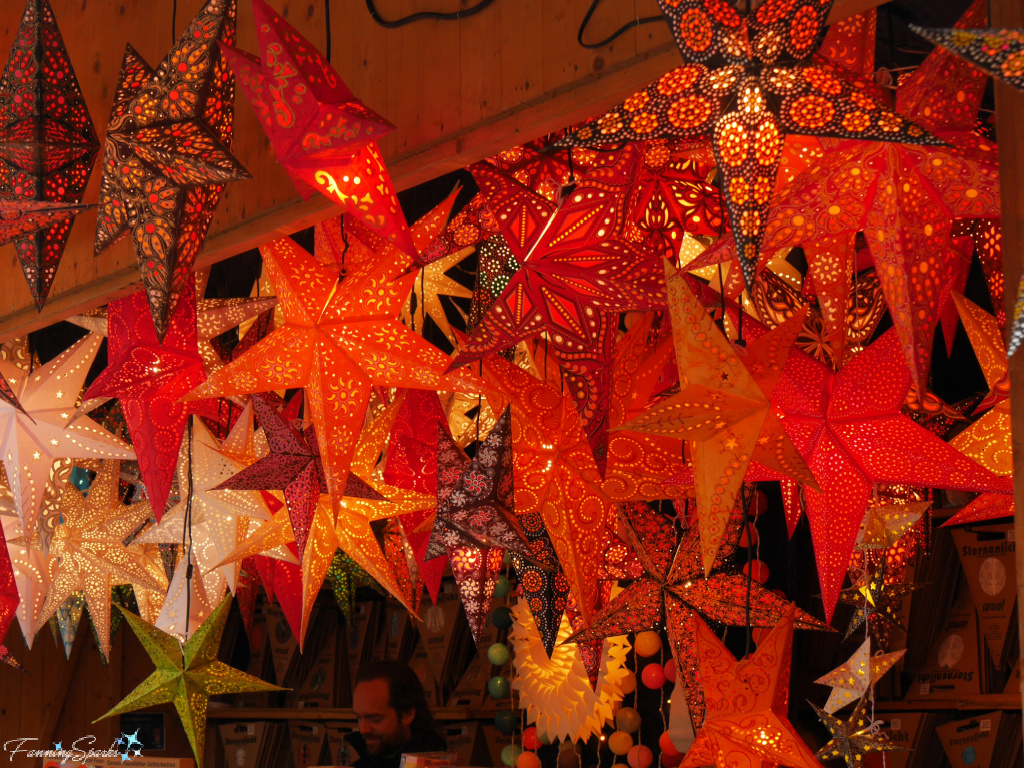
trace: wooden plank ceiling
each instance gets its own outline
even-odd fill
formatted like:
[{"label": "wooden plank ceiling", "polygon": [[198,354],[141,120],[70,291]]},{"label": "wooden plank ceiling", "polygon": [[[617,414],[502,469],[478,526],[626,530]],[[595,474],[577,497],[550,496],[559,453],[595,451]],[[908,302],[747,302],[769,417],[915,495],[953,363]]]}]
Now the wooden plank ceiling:
[{"label": "wooden plank ceiling", "polygon": [[[419,184],[510,147],[601,112],[681,62],[665,24],[647,24],[626,33],[601,50],[588,50],[577,44],[577,30],[591,0],[499,0],[479,14],[456,22],[425,21],[390,30],[377,25],[359,0],[334,0],[331,6],[331,61],[353,92],[399,128],[380,144],[398,191]],[[50,0],[100,139],[107,121],[125,44],[129,42],[154,67],[189,21],[204,0],[177,0],[176,23],[172,23],[174,0]],[[228,184],[198,263],[203,267],[341,212],[320,194],[304,203],[279,166],[248,102],[237,96],[233,152],[253,176],[253,180]],[[129,293],[138,287],[134,250],[126,237],[96,259],[93,255],[95,212],[78,217],[44,312],[37,314],[11,245],[0,249],[0,340],[18,336]],[[658,14],[656,0],[601,3],[587,31],[587,39],[600,40],[631,19]],[[320,48],[325,49],[325,0],[270,0],[287,19]],[[24,8],[20,0],[0,2],[0,55],[5,57]],[[257,52],[249,0],[238,0],[238,44],[244,51]],[[386,18],[397,18],[424,9],[424,0],[377,0],[378,11]],[[831,19],[837,20],[878,4],[880,0],[838,0]],[[83,202],[95,203],[101,174],[94,168]],[[436,11],[459,10],[459,0],[432,0]]]}]

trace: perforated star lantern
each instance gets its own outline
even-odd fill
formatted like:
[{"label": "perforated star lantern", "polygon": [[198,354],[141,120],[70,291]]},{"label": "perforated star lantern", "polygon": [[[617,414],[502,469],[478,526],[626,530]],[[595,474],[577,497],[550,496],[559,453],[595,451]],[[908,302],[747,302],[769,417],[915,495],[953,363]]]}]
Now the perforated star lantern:
[{"label": "perforated star lantern", "polygon": [[811,527],[826,618],[831,619],[874,482],[904,483],[912,486],[986,490],[998,485],[998,478],[901,413],[910,384],[910,374],[903,360],[896,334],[890,330],[836,373],[805,355],[792,355],[773,395],[773,403],[779,408],[784,428],[814,474],[821,492],[806,488],[807,514]]},{"label": "perforated star lantern", "polygon": [[658,0],[685,62],[598,119],[558,142],[570,146],[601,145],[663,137],[692,137],[710,135],[723,182],[722,188],[747,287],[753,285],[769,202],[781,158],[784,136],[792,134],[928,144],[940,143],[924,130],[872,100],[852,84],[808,60],[819,45],[833,2],[793,2],[789,0],[769,0],[749,14],[742,14],[723,0],[695,0],[683,3]]},{"label": "perforated star lantern", "polygon": [[[339,275],[339,267],[326,267],[287,237],[260,248],[285,320],[283,325],[215,374],[189,397],[202,398],[271,391],[304,386],[311,417],[319,439],[327,485],[334,497],[340,500],[373,385],[434,389],[448,388],[443,375],[451,359],[395,320],[409,282],[397,279],[393,261],[347,259],[345,275]],[[338,236],[330,239],[340,252],[340,231],[336,222],[317,226],[325,238],[333,225]]]},{"label": "perforated star lantern", "polygon": [[5,377],[22,408],[18,408],[0,398],[0,451],[13,497],[13,502],[26,532],[35,531],[46,485],[54,460],[60,457],[83,459],[135,459],[135,450],[85,416],[75,412],[77,397],[103,337],[91,333],[44,366],[29,373],[8,360],[0,360],[0,374]]},{"label": "perforated star lantern", "polygon": [[16,668],[21,668],[18,662],[3,643],[9,629],[15,618],[20,599],[18,588],[2,525],[0,525],[0,661]]},{"label": "perforated star lantern", "polygon": [[207,0],[157,68],[152,70],[131,46],[127,46],[106,134],[95,246],[97,256],[126,233],[131,235],[156,331],[161,340],[168,331],[171,313],[180,296],[192,283],[192,270],[226,183],[251,177],[230,153],[233,119],[234,79],[222,56],[217,42],[233,43],[235,31],[236,0]]},{"label": "perforated star lantern", "polygon": [[850,768],[864,765],[864,757],[869,753],[902,750],[907,748],[892,744],[884,734],[875,732],[872,728],[873,723],[867,713],[868,701],[863,699],[853,711],[849,719],[844,721],[821,709],[811,702],[821,721],[830,731],[831,739],[814,755],[821,760],[836,760],[842,757]]},{"label": "perforated star lantern", "polygon": [[902,599],[924,585],[913,583],[888,583],[886,576],[886,566],[884,561],[862,580],[840,594],[839,601],[855,607],[855,613],[844,635],[844,640],[848,639],[859,628],[867,624],[867,631],[881,649],[887,647],[890,630],[894,628],[906,630],[899,622],[898,612]]},{"label": "perforated star lantern", "polygon": [[20,226],[9,229],[7,217],[0,214],[0,243],[15,239],[15,248],[36,307],[41,309],[47,298],[76,214],[84,209],[79,204],[100,146],[81,90],[48,0],[28,0],[0,81],[0,196],[6,204],[13,202],[19,215],[12,219],[22,225],[31,220],[31,229],[19,232]]},{"label": "perforated star lantern", "polygon": [[208,404],[183,403],[179,400],[205,379],[205,371],[197,350],[195,293],[193,285],[187,284],[181,291],[177,305],[168,317],[162,342],[152,324],[146,292],[138,292],[129,297],[111,302],[108,306],[108,366],[93,383],[85,395],[86,399],[98,397],[118,397],[136,450],[143,480],[157,521],[163,516],[188,417],[190,411],[206,408]]},{"label": "perforated star lantern", "polygon": [[683,272],[665,262],[665,271],[680,387],[679,394],[649,408],[624,425],[626,429],[685,437],[691,445],[705,573],[709,573],[749,465],[754,459],[802,483],[813,483],[813,477],[783,430],[769,400],[802,325],[803,313],[795,314],[787,323],[749,342],[746,349],[732,345],[704,309]]},{"label": "perforated star lantern", "polygon": [[871,639],[867,638],[848,661],[814,682],[832,687],[829,698],[824,707],[825,712],[832,714],[853,702],[861,700],[890,669],[902,658],[906,651],[900,650],[893,653],[871,655]]},{"label": "perforated star lantern", "polygon": [[681,765],[685,768],[713,765],[720,768],[741,764],[753,765],[761,761],[799,768],[817,768],[819,764],[810,750],[795,732],[787,717],[793,628],[795,609],[790,608],[750,657],[738,662],[707,625],[698,620],[695,641],[699,668],[698,678],[707,695],[707,713],[704,723]]},{"label": "perforated star lantern", "polygon": [[1024,29],[981,29],[975,30],[926,28],[911,24],[911,29],[942,48],[956,55],[983,71],[1019,89],[1024,90]]},{"label": "perforated star lantern", "polygon": [[[473,248],[463,248],[424,265],[420,277],[413,283],[412,290],[402,309],[401,320],[412,328],[419,327],[422,336],[425,332],[427,316],[454,346],[460,342],[448,319],[447,308],[451,307],[464,323],[469,319],[454,298],[470,299],[474,296],[472,291],[446,273],[455,268],[473,252]],[[413,310],[413,296],[418,309]]]},{"label": "perforated star lantern", "polygon": [[225,597],[204,624],[183,644],[170,635],[148,624],[124,609],[120,610],[156,666],[155,671],[116,706],[99,719],[166,703],[174,703],[197,762],[201,768],[204,752],[208,700],[211,696],[234,693],[283,690],[278,687],[235,669],[216,659],[231,603],[230,597]]},{"label": "perforated star lantern", "polygon": [[253,10],[262,60],[224,44],[223,50],[271,142],[278,162],[288,171],[297,189],[307,200],[316,190],[345,208],[384,238],[410,255],[416,253],[376,141],[395,128],[353,95],[324,56],[265,2],[253,0]]},{"label": "perforated star lantern", "polygon": [[911,530],[917,522],[931,506],[931,502],[909,502],[869,506],[857,539],[857,549],[884,549],[893,545]]},{"label": "perforated star lantern", "polygon": [[137,584],[155,591],[166,590],[168,584],[160,562],[148,556],[139,544],[124,545],[124,540],[138,530],[151,514],[148,501],[125,505],[121,504],[119,486],[120,461],[104,462],[85,495],[70,483],[63,490],[60,507],[61,521],[55,529],[49,548],[49,555],[53,568],[53,579],[40,615],[40,626],[75,592],[83,592],[100,642],[100,651],[105,660],[109,654],[111,629],[110,618],[112,587],[119,584]]}]

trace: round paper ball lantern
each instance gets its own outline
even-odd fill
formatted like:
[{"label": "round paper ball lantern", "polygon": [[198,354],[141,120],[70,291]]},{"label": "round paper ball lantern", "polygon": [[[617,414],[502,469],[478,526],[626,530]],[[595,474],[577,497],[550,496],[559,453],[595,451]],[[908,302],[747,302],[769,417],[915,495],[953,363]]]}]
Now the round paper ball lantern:
[{"label": "round paper ball lantern", "polygon": [[507,577],[503,575],[500,575],[495,584],[493,596],[498,599],[502,599],[508,596],[511,590],[511,583]]},{"label": "round paper ball lantern", "polygon": [[575,747],[572,743],[566,743],[559,753],[556,762],[557,768],[580,768],[581,761],[580,756]]},{"label": "round paper ball lantern", "polygon": [[508,646],[503,643],[498,642],[493,644],[488,648],[487,657],[490,663],[497,666],[502,666],[510,659],[511,652]]},{"label": "round paper ball lantern", "polygon": [[664,768],[677,768],[685,758],[685,753],[668,754],[663,752],[661,756],[661,763]]},{"label": "round paper ball lantern", "polygon": [[519,722],[518,713],[510,711],[501,711],[496,714],[494,722],[495,728],[501,733],[507,735],[513,734]]},{"label": "round paper ball lantern", "polygon": [[634,647],[637,654],[642,657],[650,657],[659,653],[662,647],[661,639],[658,633],[651,631],[645,631],[636,635],[634,643]]},{"label": "round paper ball lantern", "polygon": [[761,560],[755,559],[743,565],[742,573],[745,577],[749,572],[753,580],[763,585],[768,580],[770,573],[767,565]]},{"label": "round paper ball lantern", "polygon": [[756,547],[759,539],[757,528],[752,525],[748,526],[744,526],[741,531],[738,543],[741,548]]},{"label": "round paper ball lantern", "polygon": [[674,683],[676,682],[677,671],[677,667],[675,659],[670,659],[663,665],[663,670],[667,681]]},{"label": "round paper ball lantern", "polygon": [[505,606],[500,606],[491,613],[491,622],[497,629],[507,629],[511,627],[513,623],[513,618],[511,610]]},{"label": "round paper ball lantern", "polygon": [[636,691],[636,679],[635,674],[631,671],[627,671],[627,674],[622,679],[620,683],[620,689],[625,696]]},{"label": "round paper ball lantern", "polygon": [[522,741],[524,749],[534,751],[540,747],[542,743],[538,735],[536,727],[530,726],[523,731]]},{"label": "round paper ball lantern", "polygon": [[761,490],[755,491],[747,505],[747,514],[755,519],[768,510],[768,502],[767,495]]},{"label": "round paper ball lantern", "polygon": [[518,759],[522,751],[521,746],[510,744],[504,747],[501,752],[501,757],[502,763],[510,768],[516,765]]},{"label": "round paper ball lantern", "polygon": [[615,724],[618,730],[630,734],[634,733],[640,728],[641,722],[640,716],[636,709],[629,707],[623,707],[616,715],[615,720]]},{"label": "round paper ball lantern", "polygon": [[664,732],[659,738],[659,747],[663,755],[672,755],[679,754],[679,750],[675,746],[668,732]]},{"label": "round paper ball lantern", "polygon": [[627,764],[625,763],[620,763],[622,762],[613,764],[612,768],[629,768]]},{"label": "round paper ball lantern", "polygon": [[502,699],[508,696],[510,691],[510,685],[508,680],[503,676],[498,675],[491,678],[487,684],[487,690],[490,696],[495,699]]},{"label": "round paper ball lantern", "polygon": [[608,746],[612,753],[618,756],[626,755],[634,745],[633,739],[630,734],[620,730],[617,730],[608,737]]},{"label": "round paper ball lantern", "polygon": [[648,747],[641,745],[636,745],[630,749],[627,755],[627,762],[631,768],[650,768],[653,762],[653,753]]},{"label": "round paper ball lantern", "polygon": [[665,684],[666,678],[662,665],[657,663],[650,663],[642,669],[641,677],[643,684],[648,688],[655,690],[662,688]]},{"label": "round paper ball lantern", "polygon": [[541,761],[535,753],[531,751],[523,751],[518,757],[516,761],[516,768],[541,768]]}]

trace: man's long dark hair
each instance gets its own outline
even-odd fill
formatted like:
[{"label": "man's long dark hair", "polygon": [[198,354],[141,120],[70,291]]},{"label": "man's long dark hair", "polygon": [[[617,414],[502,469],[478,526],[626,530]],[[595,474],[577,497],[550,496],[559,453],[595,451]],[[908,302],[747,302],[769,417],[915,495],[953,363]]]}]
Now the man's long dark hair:
[{"label": "man's long dark hair", "polygon": [[415,715],[409,729],[414,733],[429,733],[436,732],[436,725],[425,696],[422,684],[415,672],[406,663],[390,660],[382,660],[363,666],[359,671],[356,678],[356,684],[381,679],[386,680],[388,684],[390,706],[399,714],[414,711]]}]

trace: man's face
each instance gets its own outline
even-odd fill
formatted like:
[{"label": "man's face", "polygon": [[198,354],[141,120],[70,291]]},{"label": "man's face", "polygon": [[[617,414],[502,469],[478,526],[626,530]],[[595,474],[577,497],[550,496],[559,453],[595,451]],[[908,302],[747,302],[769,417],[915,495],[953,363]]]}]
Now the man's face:
[{"label": "man's face", "polygon": [[359,682],[353,693],[353,708],[357,719],[360,732],[366,742],[367,750],[374,755],[393,751],[408,741],[411,735],[410,727],[415,715],[414,711],[399,713],[391,706],[388,683],[384,678]]}]

